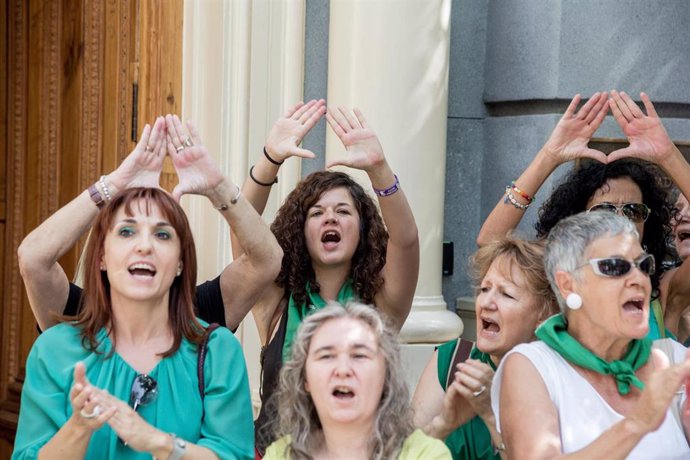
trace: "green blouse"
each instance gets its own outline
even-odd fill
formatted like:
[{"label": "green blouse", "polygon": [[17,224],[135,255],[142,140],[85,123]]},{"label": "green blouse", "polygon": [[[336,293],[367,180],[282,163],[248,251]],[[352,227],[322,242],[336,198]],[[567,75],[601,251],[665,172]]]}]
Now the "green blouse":
[{"label": "green blouse", "polygon": [[[500,460],[500,455],[496,453],[492,445],[490,433],[484,422],[479,416],[475,416],[469,421],[452,432],[445,440],[454,460]],[[446,384],[448,376],[448,372],[454,350],[457,343],[457,338],[438,347],[437,363],[439,381],[444,391],[446,391]],[[475,346],[470,354],[470,358],[488,362],[495,370],[495,367],[486,354],[481,353]]]},{"label": "green blouse", "polygon": [[[218,328],[210,337],[204,368],[205,396],[202,402],[198,387],[197,362],[197,347],[184,339],[176,354],[160,361],[149,374],[158,382],[158,398],[153,402],[136,410],[147,422],[164,432],[173,433],[184,440],[210,449],[221,459],[253,459],[253,420],[246,366],[240,344],[227,328]],[[97,334],[102,355],[87,351],[82,345],[79,330],[71,324],[63,323],[51,328],[39,336],[32,348],[26,363],[26,377],[22,393],[18,427],[12,459],[36,459],[39,449],[49,441],[73,413],[69,393],[73,383],[74,366],[79,360],[85,363],[87,379],[94,385],[125,401],[129,401],[131,386],[138,373],[116,353],[106,359],[113,346],[104,328]],[[85,459],[151,459],[151,453],[138,452],[124,445],[107,424],[92,434]]]}]

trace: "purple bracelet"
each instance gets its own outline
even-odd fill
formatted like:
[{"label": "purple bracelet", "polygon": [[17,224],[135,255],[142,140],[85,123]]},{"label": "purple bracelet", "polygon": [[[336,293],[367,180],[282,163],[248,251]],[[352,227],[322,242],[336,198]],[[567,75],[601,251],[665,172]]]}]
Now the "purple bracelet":
[{"label": "purple bracelet", "polygon": [[375,188],[373,189],[376,195],[380,197],[384,197],[389,196],[397,192],[399,189],[400,184],[397,175],[394,175],[395,179],[395,181],[393,185],[392,186],[385,189],[377,189]]}]

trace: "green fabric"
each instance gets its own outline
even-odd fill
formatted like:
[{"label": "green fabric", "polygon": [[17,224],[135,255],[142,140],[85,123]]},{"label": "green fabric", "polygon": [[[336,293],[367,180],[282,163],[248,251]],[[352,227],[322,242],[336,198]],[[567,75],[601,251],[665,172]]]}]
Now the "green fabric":
[{"label": "green fabric", "polygon": [[662,338],[670,338],[677,340],[674,334],[669,331],[665,326],[664,321],[663,310],[659,298],[655,298],[650,304],[649,327],[647,338],[651,340],[656,340]]},{"label": "green fabric", "polygon": [[[155,401],[138,409],[138,413],[149,423],[164,432],[173,433],[189,442],[211,449],[221,459],[253,459],[253,420],[246,366],[240,344],[227,328],[218,328],[210,337],[204,368],[206,392],[202,403],[198,388],[197,347],[184,339],[176,354],[160,361],[149,374],[157,381],[159,393]],[[63,323],[49,329],[39,336],[32,348],[26,363],[26,379],[23,387],[18,427],[12,459],[34,459],[43,445],[50,440],[72,415],[69,393],[73,383],[74,365],[79,361],[85,362],[87,379],[94,385],[125,401],[129,401],[132,382],[138,373],[115,352],[110,358],[104,358],[112,349],[112,343],[103,329],[97,335],[103,354],[92,353],[82,348],[79,330],[71,324]],[[151,453],[137,452],[123,445],[109,426],[106,424],[92,435],[85,459],[151,459]]]},{"label": "green fabric", "polygon": [[640,389],[644,389],[644,384],[635,376],[634,372],[644,365],[648,360],[651,349],[651,340],[646,338],[641,340],[632,340],[628,351],[622,360],[606,361],[597,356],[582,345],[567,332],[567,324],[562,314],[557,314],[545,321],[536,331],[536,336],[557,352],[565,359],[571,363],[604,375],[612,375],[616,380],[618,391],[622,396],[629,393],[631,384]]},{"label": "green fabric", "polygon": [[[450,433],[445,440],[445,444],[449,449],[454,460],[498,460],[501,456],[493,448],[489,430],[484,422],[478,415]],[[445,343],[437,348],[437,365],[439,381],[443,390],[447,390],[446,386],[452,358],[458,339],[456,339]],[[470,358],[479,360],[491,366],[493,370],[497,370],[489,355],[478,350],[476,346],[471,349]]]},{"label": "green fabric", "polygon": [[[309,300],[309,304],[298,304],[294,299],[292,293],[290,296],[287,311],[287,321],[285,339],[282,351],[282,357],[284,363],[290,359],[291,347],[300,324],[306,316],[325,307],[327,303],[319,294],[311,291],[309,283],[307,283],[306,290]],[[336,299],[337,302],[343,305],[355,299],[355,295],[351,280],[347,279],[341,287]]]},{"label": "green fabric", "polygon": [[[396,460],[450,460],[451,456],[446,446],[440,441],[425,434],[418,428],[406,439]],[[290,436],[284,436],[270,445],[267,449],[263,459],[266,460],[289,460],[290,458],[287,448],[290,446],[291,440]]]}]

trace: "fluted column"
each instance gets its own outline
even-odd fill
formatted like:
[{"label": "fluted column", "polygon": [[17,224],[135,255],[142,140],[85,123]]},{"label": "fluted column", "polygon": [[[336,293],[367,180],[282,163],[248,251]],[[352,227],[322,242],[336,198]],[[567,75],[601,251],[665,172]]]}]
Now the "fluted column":
[{"label": "fluted column", "polygon": [[[448,310],[441,291],[443,222],[449,52],[449,27],[451,2],[447,0],[411,1],[367,1],[333,0],[330,5],[328,105],[359,106],[380,138],[389,163],[398,176],[410,203],[419,229],[421,257],[420,275],[411,313],[401,332],[401,338],[408,343],[437,343],[457,337],[462,331],[462,322],[458,316]],[[340,142],[330,130],[327,139],[327,159],[345,154]],[[365,175],[357,174],[358,179],[371,188]]]}]

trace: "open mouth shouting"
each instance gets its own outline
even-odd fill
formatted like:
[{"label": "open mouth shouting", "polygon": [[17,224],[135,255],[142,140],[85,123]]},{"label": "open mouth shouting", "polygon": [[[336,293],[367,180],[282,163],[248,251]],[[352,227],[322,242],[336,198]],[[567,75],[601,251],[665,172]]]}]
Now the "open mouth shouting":
[{"label": "open mouth shouting", "polygon": [[487,335],[494,336],[500,333],[501,329],[499,325],[495,320],[488,318],[484,317],[480,317],[481,325],[481,333]]},{"label": "open mouth shouting", "polygon": [[344,400],[344,401],[352,399],[355,395],[353,390],[346,386],[336,386],[332,392],[332,396],[339,400]]},{"label": "open mouth shouting", "polygon": [[638,315],[644,313],[645,303],[645,298],[642,296],[638,296],[623,303],[623,310],[627,313]]},{"label": "open mouth shouting", "polygon": [[341,236],[339,232],[335,230],[328,230],[323,233],[321,237],[321,241],[327,249],[333,248],[337,246],[337,245],[341,240]]},{"label": "open mouth shouting", "polygon": [[132,276],[137,277],[135,278],[149,279],[153,278],[156,274],[156,268],[151,264],[143,262],[137,262],[128,267],[128,270]]}]

